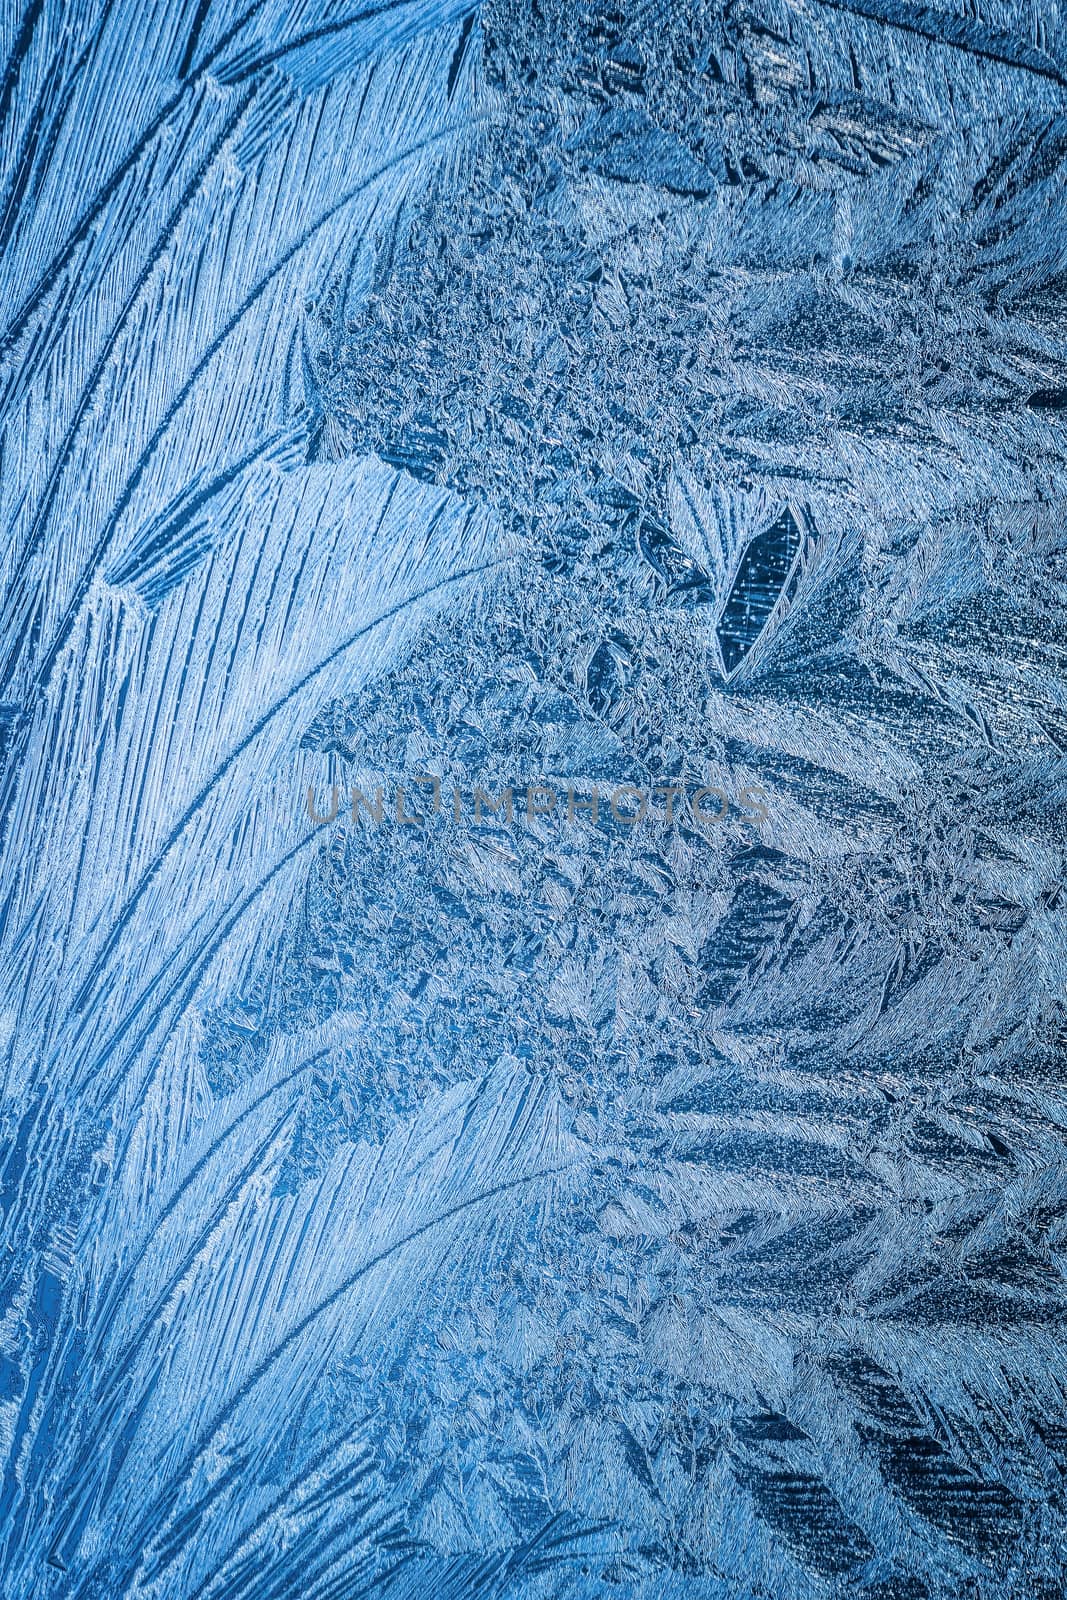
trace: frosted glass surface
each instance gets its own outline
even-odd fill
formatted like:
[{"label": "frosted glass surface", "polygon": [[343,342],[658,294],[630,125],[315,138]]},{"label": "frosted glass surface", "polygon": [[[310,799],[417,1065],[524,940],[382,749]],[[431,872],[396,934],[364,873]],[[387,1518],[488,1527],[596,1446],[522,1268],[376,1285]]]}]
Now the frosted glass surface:
[{"label": "frosted glass surface", "polygon": [[646,0],[384,0],[10,0],[0,25],[0,1600],[1060,1600],[1067,1590],[1067,828],[1067,29],[1049,0]]}]

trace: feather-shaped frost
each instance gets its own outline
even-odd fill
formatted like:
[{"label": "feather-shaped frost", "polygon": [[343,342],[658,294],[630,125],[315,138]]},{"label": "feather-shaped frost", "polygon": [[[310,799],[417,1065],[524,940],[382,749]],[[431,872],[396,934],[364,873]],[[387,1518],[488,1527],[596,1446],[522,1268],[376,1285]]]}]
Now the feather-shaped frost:
[{"label": "feather-shaped frost", "polygon": [[348,1595],[829,1600],[1049,1600],[1065,1588],[1063,1478],[1067,1466],[1064,754],[1067,40],[1052,10],[828,0],[719,5],[164,0],[27,1],[0,19],[0,1196],[0,1589],[14,1600],[337,1600]]}]

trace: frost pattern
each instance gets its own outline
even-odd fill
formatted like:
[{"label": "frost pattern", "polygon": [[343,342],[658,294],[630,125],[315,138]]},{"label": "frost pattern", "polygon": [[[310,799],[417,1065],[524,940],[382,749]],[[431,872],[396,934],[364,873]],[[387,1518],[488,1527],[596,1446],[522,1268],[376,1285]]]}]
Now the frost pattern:
[{"label": "frost pattern", "polygon": [[[0,998],[3,1272],[0,1276],[0,1568],[4,1600],[339,1600],[343,1596],[615,1600],[1055,1600],[1067,1587],[1065,693],[1067,320],[1067,39],[1058,9],[1003,0],[955,9],[895,0],[738,0],[725,6],[570,0],[400,3],[28,0],[0,22],[0,758]],[[315,824],[303,798],[402,788],[428,803],[430,774],[445,800],[422,827],[364,814]],[[624,824],[606,804],[614,788],[723,790],[725,813],[703,828],[678,798]],[[521,794],[530,781],[602,796],[600,814],[525,816]],[[470,796],[512,786],[516,814],[471,815]]]}]

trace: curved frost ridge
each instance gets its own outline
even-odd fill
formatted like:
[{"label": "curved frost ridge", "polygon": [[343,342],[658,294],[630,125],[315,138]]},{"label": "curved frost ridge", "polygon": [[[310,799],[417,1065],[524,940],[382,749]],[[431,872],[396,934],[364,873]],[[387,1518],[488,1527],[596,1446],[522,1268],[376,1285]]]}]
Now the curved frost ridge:
[{"label": "curved frost ridge", "polygon": [[[967,19],[905,1],[479,0],[14,0],[0,26],[0,1534],[3,1600],[749,1600],[1048,1600],[1067,1592],[1062,1485],[1067,1466],[1064,817],[1067,392],[1063,19],[994,0]],[[320,820],[305,800],[356,788],[390,802]]]}]

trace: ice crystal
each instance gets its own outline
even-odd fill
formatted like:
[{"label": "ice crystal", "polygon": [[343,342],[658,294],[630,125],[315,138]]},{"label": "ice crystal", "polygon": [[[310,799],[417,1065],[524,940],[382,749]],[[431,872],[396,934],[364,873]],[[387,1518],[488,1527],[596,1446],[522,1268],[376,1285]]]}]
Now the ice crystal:
[{"label": "ice crystal", "polygon": [[1057,7],[1007,0],[954,8],[896,1],[402,0],[398,3],[29,0],[4,14],[0,84],[0,593],[0,1005],[4,1276],[0,1280],[0,1588],[6,1600],[337,1600],[341,1596],[614,1600],[1050,1600],[1063,1594],[1067,1431],[1066,769],[1067,36]]}]

